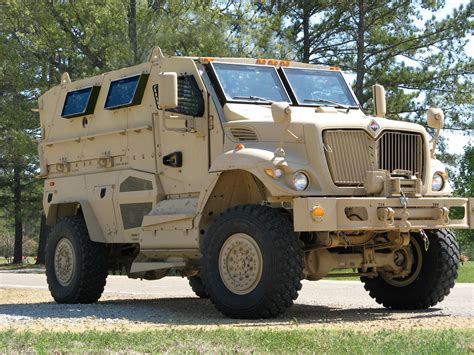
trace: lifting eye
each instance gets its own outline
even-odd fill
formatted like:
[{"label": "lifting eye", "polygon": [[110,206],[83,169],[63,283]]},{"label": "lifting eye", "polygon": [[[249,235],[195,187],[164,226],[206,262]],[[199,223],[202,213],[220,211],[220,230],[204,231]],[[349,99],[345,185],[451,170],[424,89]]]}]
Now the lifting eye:
[{"label": "lifting eye", "polygon": [[106,194],[106,188],[104,187],[105,188],[101,188],[100,193],[100,198],[104,198]]}]

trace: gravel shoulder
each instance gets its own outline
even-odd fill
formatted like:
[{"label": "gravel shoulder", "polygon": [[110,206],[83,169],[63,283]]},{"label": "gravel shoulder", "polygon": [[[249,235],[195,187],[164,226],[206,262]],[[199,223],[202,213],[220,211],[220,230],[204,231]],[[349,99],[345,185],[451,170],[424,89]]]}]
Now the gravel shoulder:
[{"label": "gravel shoulder", "polygon": [[346,329],[371,332],[383,329],[474,329],[474,285],[457,285],[450,296],[436,307],[425,311],[409,312],[391,311],[377,305],[365,292],[359,282],[336,281],[305,282],[299,298],[294,306],[284,315],[276,319],[249,321],[224,318],[209,301],[196,298],[185,280],[178,278],[166,278],[162,280],[150,282],[133,280],[117,276],[109,277],[105,293],[97,304],[87,305],[59,305],[54,303],[44,281],[44,275],[0,274],[0,329],[68,331],[101,330],[117,330],[138,331],[171,327],[183,328],[188,327],[208,329],[219,328],[301,328]]}]

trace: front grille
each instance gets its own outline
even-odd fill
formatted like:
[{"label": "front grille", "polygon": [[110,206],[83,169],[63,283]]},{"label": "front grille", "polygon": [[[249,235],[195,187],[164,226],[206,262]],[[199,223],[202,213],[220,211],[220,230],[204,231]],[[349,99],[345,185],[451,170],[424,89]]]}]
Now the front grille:
[{"label": "front grille", "polygon": [[423,165],[422,144],[422,139],[420,134],[399,132],[385,132],[379,140],[379,168],[391,172],[398,170],[405,170],[409,171],[414,175],[421,178]]},{"label": "front grille", "polygon": [[386,131],[376,140],[363,130],[328,130],[323,133],[323,139],[328,166],[334,183],[339,186],[356,186],[364,183],[367,171],[382,169],[392,172],[396,170],[406,170],[421,178],[423,166],[423,144],[421,135],[416,133]]}]

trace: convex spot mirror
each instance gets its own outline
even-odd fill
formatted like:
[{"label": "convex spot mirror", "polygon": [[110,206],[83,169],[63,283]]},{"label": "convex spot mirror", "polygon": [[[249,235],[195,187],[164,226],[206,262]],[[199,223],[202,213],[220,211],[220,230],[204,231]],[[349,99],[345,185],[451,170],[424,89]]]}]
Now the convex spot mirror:
[{"label": "convex spot mirror", "polygon": [[159,107],[162,109],[172,109],[178,107],[178,94],[177,73],[171,72],[165,72],[158,75],[159,100]]},{"label": "convex spot mirror", "polygon": [[444,125],[444,114],[442,110],[438,108],[429,108],[427,112],[427,122],[429,127],[432,128],[437,129],[441,129]]},{"label": "convex spot mirror", "polygon": [[386,111],[386,105],[385,90],[383,86],[378,84],[376,84],[372,86],[373,99],[374,105],[374,113],[376,117],[381,117],[381,118],[385,117]]}]

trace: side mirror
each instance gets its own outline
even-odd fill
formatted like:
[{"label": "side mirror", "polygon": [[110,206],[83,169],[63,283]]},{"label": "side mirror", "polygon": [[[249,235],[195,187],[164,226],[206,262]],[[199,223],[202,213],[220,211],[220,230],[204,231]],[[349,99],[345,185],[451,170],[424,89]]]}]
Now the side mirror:
[{"label": "side mirror", "polygon": [[427,122],[429,127],[432,128],[437,129],[441,129],[444,125],[444,114],[442,110],[438,108],[429,108],[427,112]]},{"label": "side mirror", "polygon": [[386,107],[385,90],[383,86],[378,84],[376,84],[372,86],[373,99],[374,103],[374,112],[376,117],[381,117],[381,118],[385,117],[386,111]]},{"label": "side mirror", "polygon": [[436,132],[433,138],[432,142],[431,153],[431,157],[435,159],[435,151],[439,136],[441,130],[444,124],[444,114],[442,110],[438,108],[429,108],[427,112],[427,121],[429,127],[432,128],[436,129]]},{"label": "side mirror", "polygon": [[172,109],[178,107],[178,95],[177,74],[173,72],[166,72],[158,75],[159,100],[159,107],[162,109]]}]

